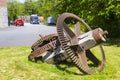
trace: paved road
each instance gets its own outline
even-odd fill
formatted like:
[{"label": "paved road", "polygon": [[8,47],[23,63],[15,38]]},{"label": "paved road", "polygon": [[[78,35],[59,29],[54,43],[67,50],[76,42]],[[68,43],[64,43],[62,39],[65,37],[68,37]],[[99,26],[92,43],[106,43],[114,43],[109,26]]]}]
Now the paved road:
[{"label": "paved road", "polygon": [[36,25],[38,24],[31,25],[33,24],[26,23],[25,26],[21,27],[10,26],[10,27],[2,29],[0,27],[0,47],[6,47],[21,46],[30,46],[36,41],[40,38],[39,35],[40,34],[46,35],[52,33],[56,33],[56,26],[47,26],[42,24]]}]

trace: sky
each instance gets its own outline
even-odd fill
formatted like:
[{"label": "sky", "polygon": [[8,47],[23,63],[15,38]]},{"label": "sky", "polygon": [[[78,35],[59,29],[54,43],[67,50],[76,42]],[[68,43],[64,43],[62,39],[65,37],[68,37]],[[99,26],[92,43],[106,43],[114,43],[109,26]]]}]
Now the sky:
[{"label": "sky", "polygon": [[[25,0],[15,0],[15,1],[25,2]],[[6,0],[10,2],[14,1],[14,0]],[[33,0],[36,1],[38,0]]]},{"label": "sky", "polygon": [[20,2],[24,2],[26,0],[19,0]]}]

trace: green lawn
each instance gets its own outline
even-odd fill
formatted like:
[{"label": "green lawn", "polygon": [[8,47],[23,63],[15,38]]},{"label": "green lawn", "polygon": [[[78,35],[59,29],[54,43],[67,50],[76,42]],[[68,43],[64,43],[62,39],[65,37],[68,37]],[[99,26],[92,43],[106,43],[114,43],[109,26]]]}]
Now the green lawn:
[{"label": "green lawn", "polygon": [[[78,75],[80,73],[76,67],[72,66],[73,67],[69,67],[65,65],[61,64],[60,66],[64,68],[64,70],[60,70],[56,65],[44,63],[36,63],[28,61],[27,57],[30,53],[31,51],[30,47],[20,47],[4,48],[0,48],[0,80],[120,80],[120,47],[118,47],[114,45],[110,46],[104,46],[106,57],[106,66],[103,72],[99,73],[97,73],[90,75]],[[96,53],[99,51],[96,49],[93,51]],[[77,73],[79,73],[78,74],[74,74]]]}]

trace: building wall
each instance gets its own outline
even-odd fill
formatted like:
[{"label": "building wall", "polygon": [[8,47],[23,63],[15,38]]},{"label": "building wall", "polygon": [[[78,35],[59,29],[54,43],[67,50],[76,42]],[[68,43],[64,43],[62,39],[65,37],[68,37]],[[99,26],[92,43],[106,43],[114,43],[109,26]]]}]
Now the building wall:
[{"label": "building wall", "polygon": [[8,27],[8,18],[7,5],[7,0],[0,0],[0,28]]}]

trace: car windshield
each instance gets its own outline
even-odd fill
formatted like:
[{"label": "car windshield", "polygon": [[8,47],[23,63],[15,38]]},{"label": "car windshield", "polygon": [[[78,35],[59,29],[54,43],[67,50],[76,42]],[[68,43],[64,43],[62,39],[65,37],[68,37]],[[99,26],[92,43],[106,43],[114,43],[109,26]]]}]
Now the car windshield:
[{"label": "car windshield", "polygon": [[32,17],[32,19],[39,19],[37,18],[39,17],[36,16]]},{"label": "car windshield", "polygon": [[38,19],[38,17],[34,17],[33,19]]}]

